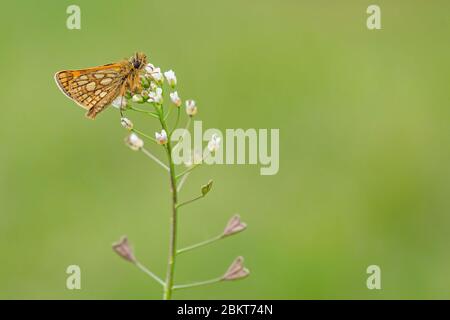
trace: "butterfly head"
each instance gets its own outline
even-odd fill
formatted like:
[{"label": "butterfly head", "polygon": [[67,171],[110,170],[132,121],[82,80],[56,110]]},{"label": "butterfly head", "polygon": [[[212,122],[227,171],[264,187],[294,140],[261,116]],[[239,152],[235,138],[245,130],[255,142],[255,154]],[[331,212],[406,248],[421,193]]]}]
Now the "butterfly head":
[{"label": "butterfly head", "polygon": [[134,68],[134,69],[138,70],[143,68],[147,63],[147,58],[145,54],[143,53],[139,53],[139,52],[130,58],[131,65],[132,64]]}]

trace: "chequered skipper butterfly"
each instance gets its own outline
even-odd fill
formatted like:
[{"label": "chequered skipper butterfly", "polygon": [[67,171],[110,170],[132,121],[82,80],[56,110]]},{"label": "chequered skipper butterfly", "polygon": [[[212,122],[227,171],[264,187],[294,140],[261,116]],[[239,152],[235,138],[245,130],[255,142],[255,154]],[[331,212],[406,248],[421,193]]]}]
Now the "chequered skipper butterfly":
[{"label": "chequered skipper butterfly", "polygon": [[86,114],[88,118],[93,119],[113,101],[119,95],[123,97],[127,90],[134,92],[140,88],[140,72],[145,66],[147,62],[145,54],[141,53],[137,53],[129,59],[101,66],[77,70],[66,70],[60,71],[55,74],[55,79],[58,86],[65,95],[74,101],[83,108],[88,110]]}]

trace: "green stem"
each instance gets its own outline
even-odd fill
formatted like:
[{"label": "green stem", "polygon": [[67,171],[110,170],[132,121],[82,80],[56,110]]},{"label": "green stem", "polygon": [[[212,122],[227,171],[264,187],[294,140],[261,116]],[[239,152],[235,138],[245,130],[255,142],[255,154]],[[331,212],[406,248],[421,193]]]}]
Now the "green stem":
[{"label": "green stem", "polygon": [[180,177],[181,177],[190,172],[200,165],[202,164],[200,162],[199,164],[195,164],[190,167],[181,173],[176,176],[177,181]]},{"label": "green stem", "polygon": [[165,285],[164,281],[162,280],[152,272],[139,262],[137,261],[136,260],[135,264],[139,269],[151,277],[156,281],[163,286]]},{"label": "green stem", "polygon": [[172,107],[171,109],[169,106],[169,109],[165,115],[164,116],[164,120],[166,121],[169,116],[171,112]]},{"label": "green stem", "polygon": [[146,149],[142,147],[141,150],[142,152],[157,163],[161,166],[167,171],[171,170],[155,156],[149,151]]},{"label": "green stem", "polygon": [[[180,145],[184,138],[186,133],[189,129],[191,121],[191,116],[190,118],[189,116],[187,121],[182,135],[177,143],[173,148],[173,150],[176,150]],[[178,108],[179,110],[180,113],[180,108]]]},{"label": "green stem", "polygon": [[130,107],[129,109],[133,111],[147,114],[155,118],[159,119],[159,116],[156,114],[154,112],[141,109],[134,107]]},{"label": "green stem", "polygon": [[156,139],[138,130],[134,128],[132,129],[131,130],[131,131],[138,134],[139,135],[141,135],[146,138],[156,143],[157,143]]},{"label": "green stem", "polygon": [[[169,245],[169,250],[167,272],[163,298],[166,300],[170,300],[172,296],[174,277],[176,256],[177,226],[177,192],[176,177],[174,163],[172,157],[172,150],[171,143],[169,138],[166,145],[166,148],[169,165],[169,172],[171,189],[172,197],[172,208],[171,223]],[[163,128],[167,133],[170,137],[170,133],[168,130],[167,125],[164,119],[163,113],[161,108],[161,112],[159,112],[159,118]]]},{"label": "green stem", "polygon": [[177,191],[179,194],[184,184],[189,176],[190,173],[186,173],[181,179],[178,183]]},{"label": "green stem", "polygon": [[177,205],[176,209],[177,207],[177,209],[183,206],[191,203],[204,197],[204,195],[201,195],[197,197],[190,200],[189,200]]},{"label": "green stem", "polygon": [[177,251],[177,254],[185,253],[186,252],[202,247],[210,244],[222,239],[223,237],[222,233],[221,235],[215,237],[204,241],[187,247],[181,249]]},{"label": "green stem", "polygon": [[222,276],[221,278],[217,278],[204,281],[187,284],[181,285],[177,285],[172,288],[175,290],[184,289],[189,288],[201,286],[217,283],[223,280]]},{"label": "green stem", "polygon": [[180,112],[181,108],[179,107],[177,107],[177,114],[176,123],[175,121],[174,129],[178,127],[179,122],[180,118]]}]

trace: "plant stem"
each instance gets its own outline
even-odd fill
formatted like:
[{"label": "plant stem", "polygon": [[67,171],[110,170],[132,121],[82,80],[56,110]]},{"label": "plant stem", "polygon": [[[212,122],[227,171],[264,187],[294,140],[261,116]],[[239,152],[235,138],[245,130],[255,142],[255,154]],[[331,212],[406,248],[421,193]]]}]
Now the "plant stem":
[{"label": "plant stem", "polygon": [[168,118],[171,112],[172,108],[170,106],[167,112],[164,117],[165,122]]},{"label": "plant stem", "polygon": [[156,281],[163,286],[165,285],[164,281],[162,280],[152,272],[139,262],[137,261],[136,260],[135,264],[139,269],[151,277]]},{"label": "plant stem", "polygon": [[175,124],[174,127],[175,130],[178,126],[179,121],[180,117],[180,115],[181,111],[180,113],[181,108],[179,107],[177,107],[177,115]]},{"label": "plant stem", "polygon": [[159,118],[154,112],[141,109],[135,107],[131,107],[128,109],[133,111],[147,114],[155,118]]},{"label": "plant stem", "polygon": [[168,167],[163,163],[155,156],[149,151],[146,149],[142,147],[141,150],[142,152],[157,163],[165,169],[165,170],[170,171],[169,167]]},{"label": "plant stem", "polygon": [[163,112],[160,112],[159,115],[160,121],[163,128],[168,134],[168,140],[166,145],[167,157],[168,155],[170,181],[172,197],[172,206],[171,225],[170,229],[169,250],[167,272],[163,298],[166,300],[170,300],[172,295],[174,278],[175,266],[176,255],[177,247],[176,249],[177,231],[177,192],[176,177],[174,163],[172,157],[172,150],[170,138],[171,134],[167,127],[167,125],[165,121]]},{"label": "plant stem", "polygon": [[178,184],[177,191],[179,194],[184,184],[189,176],[190,173],[186,173],[181,179]]},{"label": "plant stem", "polygon": [[190,200],[184,202],[178,205],[177,204],[177,208],[181,208],[180,207],[191,203],[204,197],[204,195],[201,195],[197,197]]},{"label": "plant stem", "polygon": [[194,164],[190,167],[184,171],[177,175],[176,174],[176,179],[178,179],[186,174],[190,172],[200,165],[202,164],[200,163],[198,164]]},{"label": "plant stem", "polygon": [[187,252],[197,248],[199,248],[207,245],[222,239],[223,237],[223,235],[222,234],[217,236],[199,243],[183,248],[177,251],[177,254],[179,254]]},{"label": "plant stem", "polygon": [[[177,143],[173,148],[173,150],[176,150],[180,145],[184,138],[186,133],[189,129],[191,121],[191,117],[189,117],[186,124],[182,135]],[[178,124],[178,121],[177,122]]]},{"label": "plant stem", "polygon": [[131,131],[138,134],[139,135],[141,135],[146,138],[156,143],[157,143],[155,138],[152,137],[146,134],[141,131],[138,130],[134,128],[132,129],[131,130]]},{"label": "plant stem", "polygon": [[172,288],[175,290],[190,288],[195,287],[212,284],[219,282],[223,280],[221,276],[220,278],[217,278],[204,281],[187,284],[181,285],[177,285]]}]

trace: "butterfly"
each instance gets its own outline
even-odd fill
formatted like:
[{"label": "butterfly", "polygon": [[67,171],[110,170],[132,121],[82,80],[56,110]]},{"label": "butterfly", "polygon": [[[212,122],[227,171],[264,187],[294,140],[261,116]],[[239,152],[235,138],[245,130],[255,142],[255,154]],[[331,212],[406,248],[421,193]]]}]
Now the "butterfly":
[{"label": "butterfly", "polygon": [[90,68],[77,70],[65,70],[57,72],[54,77],[57,84],[61,91],[69,98],[85,109],[88,110],[86,114],[87,118],[93,119],[119,96],[123,97],[127,91],[135,92],[141,88],[140,73],[147,63],[146,55],[142,53],[136,53],[132,57],[118,62]]}]

